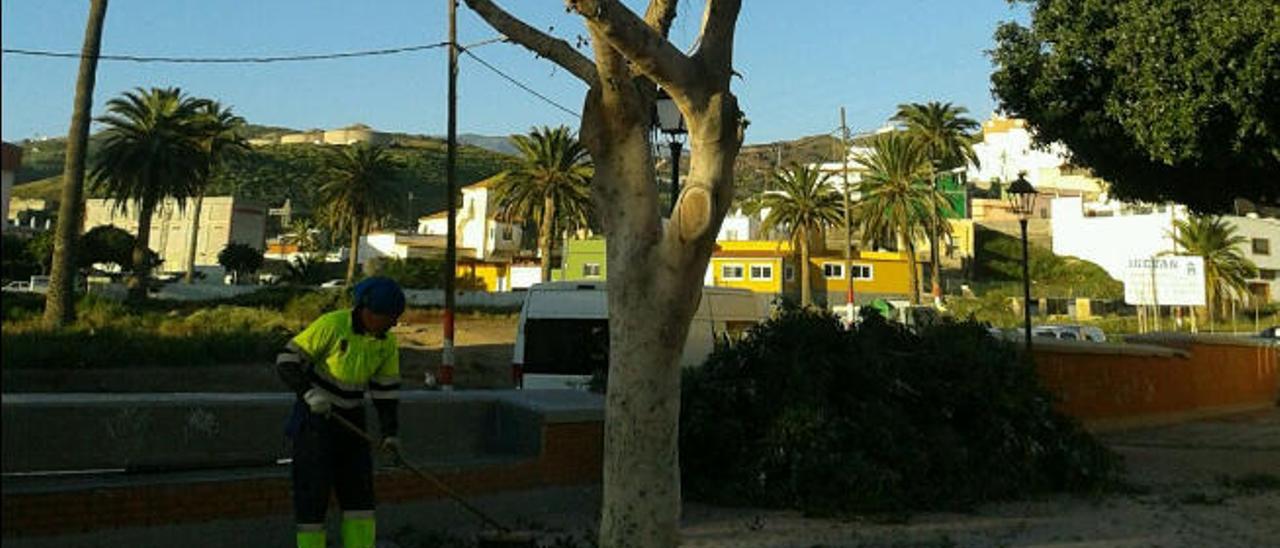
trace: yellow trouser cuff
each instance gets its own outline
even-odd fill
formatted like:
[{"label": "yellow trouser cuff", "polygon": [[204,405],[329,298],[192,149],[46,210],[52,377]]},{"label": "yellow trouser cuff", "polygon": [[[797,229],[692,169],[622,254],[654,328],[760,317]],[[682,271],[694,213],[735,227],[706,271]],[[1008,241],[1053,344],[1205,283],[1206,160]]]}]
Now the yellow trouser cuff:
[{"label": "yellow trouser cuff", "polygon": [[296,534],[297,544],[297,548],[326,548],[326,538],[324,529],[314,530],[315,529],[303,530],[300,529]]},{"label": "yellow trouser cuff", "polygon": [[374,548],[376,538],[375,521],[371,512],[350,512],[344,514],[341,525],[341,534],[344,548]]}]

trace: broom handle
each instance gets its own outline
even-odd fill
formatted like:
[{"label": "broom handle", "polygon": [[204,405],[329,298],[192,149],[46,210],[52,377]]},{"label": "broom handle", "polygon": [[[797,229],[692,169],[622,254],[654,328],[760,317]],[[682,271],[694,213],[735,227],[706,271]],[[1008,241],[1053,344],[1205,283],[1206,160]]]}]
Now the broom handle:
[{"label": "broom handle", "polygon": [[[467,501],[434,474],[423,471],[405,459],[397,447],[391,451],[398,464],[431,483],[440,491],[479,518],[487,525],[494,528],[503,533],[508,533],[510,530]],[[374,448],[378,448],[381,443],[365,431],[337,413],[330,413],[328,416],[367,442]]]}]

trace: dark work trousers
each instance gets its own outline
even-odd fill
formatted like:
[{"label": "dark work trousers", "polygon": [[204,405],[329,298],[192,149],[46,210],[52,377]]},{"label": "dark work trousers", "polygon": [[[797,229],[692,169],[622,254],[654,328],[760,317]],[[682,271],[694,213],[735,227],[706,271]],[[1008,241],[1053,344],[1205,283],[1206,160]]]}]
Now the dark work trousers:
[{"label": "dark work trousers", "polygon": [[[293,496],[296,524],[324,524],[330,493],[335,494],[342,511],[373,510],[375,505],[372,472],[372,450],[367,442],[335,421],[324,416],[311,413],[305,404],[299,401],[295,406],[289,428],[292,439],[292,474]],[[365,425],[365,410],[363,406],[350,410],[334,407],[333,411],[363,429]]]}]

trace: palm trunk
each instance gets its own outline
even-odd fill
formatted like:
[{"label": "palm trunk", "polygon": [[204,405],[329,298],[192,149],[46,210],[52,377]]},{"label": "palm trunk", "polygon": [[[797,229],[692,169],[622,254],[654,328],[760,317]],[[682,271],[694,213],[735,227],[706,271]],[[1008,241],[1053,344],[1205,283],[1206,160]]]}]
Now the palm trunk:
[{"label": "palm trunk", "polygon": [[193,209],[193,216],[189,238],[184,281],[187,285],[194,283],[195,265],[200,224],[204,193],[202,189],[201,192],[195,197]]},{"label": "palm trunk", "polygon": [[940,298],[942,293],[940,283],[940,259],[941,255],[938,248],[939,242],[939,234],[936,226],[932,226],[930,232],[931,264],[931,294],[936,299]]},{"label": "palm trunk", "polygon": [[908,270],[908,277],[910,289],[911,303],[916,305],[920,304],[920,291],[918,275],[918,266],[915,251],[914,243],[911,238],[907,226],[904,225],[901,229],[901,233],[905,242],[907,256]]},{"label": "palm trunk", "polygon": [[544,200],[543,214],[539,229],[539,252],[541,256],[541,278],[543,282],[551,282],[551,252],[553,245],[554,224],[556,212],[556,204],[552,196],[547,196]]},{"label": "palm trunk", "polygon": [[348,265],[345,282],[348,287],[352,286],[355,279],[358,262],[360,234],[361,236],[362,221],[358,219],[351,219],[350,249]]},{"label": "palm trunk", "polygon": [[155,205],[144,200],[138,203],[139,213],[138,232],[132,252],[132,274],[128,281],[127,287],[129,302],[140,302],[147,299],[147,287],[150,281],[150,265],[148,259],[150,232]]},{"label": "palm trunk", "polygon": [[810,271],[810,265],[809,238],[807,229],[801,228],[800,252],[801,282],[801,303],[802,307],[809,307],[812,303]]},{"label": "palm trunk", "polygon": [[51,277],[43,320],[49,327],[62,327],[74,321],[75,314],[74,303],[74,250],[81,227],[82,202],[86,155],[97,64],[108,0],[91,0],[82,50],[64,166],[64,177],[55,238]]}]

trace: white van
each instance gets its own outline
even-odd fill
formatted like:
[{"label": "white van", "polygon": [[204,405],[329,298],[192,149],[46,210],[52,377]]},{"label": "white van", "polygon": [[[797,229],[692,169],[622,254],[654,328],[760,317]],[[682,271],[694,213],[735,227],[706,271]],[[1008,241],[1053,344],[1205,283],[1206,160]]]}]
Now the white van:
[{"label": "white van", "polygon": [[[520,314],[513,358],[513,375],[517,386],[528,389],[569,388],[585,389],[593,374],[608,368],[608,307],[607,282],[542,282],[529,288]],[[687,367],[701,365],[714,348],[718,338],[735,337],[768,316],[769,304],[766,297],[744,289],[704,287],[700,303],[692,321],[680,363]]]}]

